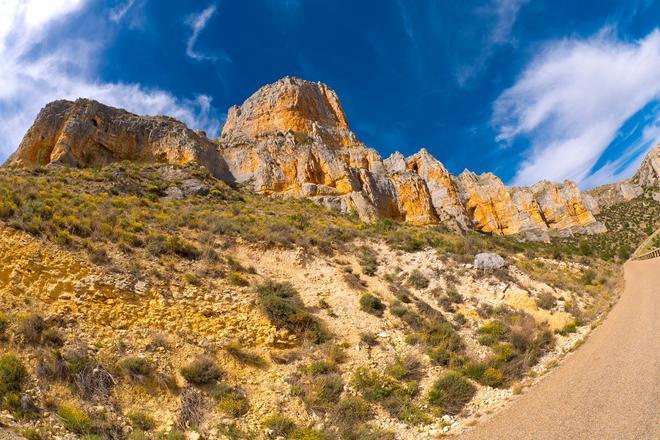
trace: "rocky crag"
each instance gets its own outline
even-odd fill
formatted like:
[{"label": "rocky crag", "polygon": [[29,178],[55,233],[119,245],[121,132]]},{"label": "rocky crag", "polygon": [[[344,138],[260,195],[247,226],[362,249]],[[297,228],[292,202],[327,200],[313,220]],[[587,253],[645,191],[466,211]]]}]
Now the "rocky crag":
[{"label": "rocky crag", "polygon": [[367,221],[390,218],[419,225],[443,223],[462,229],[473,229],[498,235],[520,234],[529,239],[547,240],[549,236],[604,232],[605,228],[593,215],[616,198],[634,197],[642,186],[657,186],[660,163],[657,146],[632,181],[615,184],[612,189],[593,190],[587,195],[581,193],[575,183],[568,181],[562,183],[540,182],[530,187],[506,187],[498,177],[490,173],[479,175],[466,171],[455,177],[425,149],[407,158],[397,152],[385,160],[374,150],[364,145],[351,130],[336,93],[323,84],[287,77],[260,89],[239,106],[230,108],[220,139],[211,140],[172,118],[139,116],[89,100],[55,101],[44,108],[14,154],[8,161],[9,166],[33,167],[55,164],[83,167],[102,166],[114,161],[165,162],[181,164],[191,162],[202,164],[215,176],[230,183],[246,185],[260,193],[307,198],[342,212],[354,212]]},{"label": "rocky crag", "polygon": [[586,191],[585,198],[588,207],[594,214],[598,214],[602,209],[607,208],[620,203],[627,202],[636,198],[643,194],[645,189],[655,190],[652,197],[657,201],[660,201],[660,191],[657,190],[660,186],[660,144],[657,144],[647,155],[641,164],[639,169],[633,177],[617,182],[600,186]]}]

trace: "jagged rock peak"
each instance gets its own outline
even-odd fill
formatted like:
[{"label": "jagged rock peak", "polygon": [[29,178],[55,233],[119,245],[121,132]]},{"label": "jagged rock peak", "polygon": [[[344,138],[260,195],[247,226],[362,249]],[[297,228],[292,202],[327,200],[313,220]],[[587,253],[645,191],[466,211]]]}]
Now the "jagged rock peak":
[{"label": "jagged rock peak", "polygon": [[239,106],[234,106],[229,109],[226,122],[222,132],[222,138],[254,138],[273,133],[284,133],[288,131],[314,137],[325,135],[326,140],[340,147],[352,146],[358,143],[357,138],[350,130],[347,120],[336,93],[326,85],[322,83],[308,81],[293,77],[286,77],[262,87]]},{"label": "jagged rock peak", "polygon": [[660,143],[658,143],[646,156],[640,166],[640,168],[632,180],[637,182],[640,185],[644,187],[660,187]]},{"label": "jagged rock peak", "polygon": [[216,150],[216,145],[204,136],[188,128],[184,123],[168,116],[140,116],[87,99],[79,99],[74,102],[63,100],[51,102],[42,109],[16,151],[7,161],[7,165],[30,168],[52,164],[59,164],[77,167],[91,167],[102,166],[118,161],[185,163],[196,162],[207,167],[215,176],[224,177],[226,168]]}]

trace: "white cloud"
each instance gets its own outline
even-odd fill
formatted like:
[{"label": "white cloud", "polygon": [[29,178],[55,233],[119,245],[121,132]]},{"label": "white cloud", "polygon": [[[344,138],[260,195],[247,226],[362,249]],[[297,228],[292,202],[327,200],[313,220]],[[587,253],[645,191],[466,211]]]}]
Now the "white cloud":
[{"label": "white cloud", "polygon": [[660,30],[655,30],[639,41],[629,42],[617,40],[612,29],[607,29],[586,40],[568,39],[548,44],[529,64],[512,87],[504,91],[495,102],[492,120],[498,131],[497,141],[511,141],[520,137],[530,139],[531,145],[527,158],[520,166],[513,180],[513,184],[529,184],[542,179],[559,180],[570,178],[584,185],[592,168],[626,121],[648,104],[660,98]]},{"label": "white cloud", "polygon": [[517,19],[520,8],[530,0],[494,0],[492,3],[492,8],[497,19],[490,36],[491,41],[495,44],[500,44],[505,43],[509,40],[512,29]]},{"label": "white cloud", "polygon": [[199,52],[195,50],[195,45],[200,34],[204,29],[209,21],[215,13],[217,9],[216,5],[211,5],[198,14],[191,15],[186,22],[190,26],[192,30],[191,36],[188,38],[186,48],[186,54],[191,58],[198,61],[213,61],[217,59],[217,56],[205,54]]},{"label": "white cloud", "polygon": [[109,12],[109,16],[110,20],[116,23],[120,22],[128,12],[134,4],[136,0],[128,0],[123,3],[119,3],[113,8]]},{"label": "white cloud", "polygon": [[638,169],[646,154],[657,144],[660,137],[660,104],[654,109],[652,117],[648,119],[640,137],[637,139],[630,139],[630,145],[622,155],[614,160],[608,161],[583,180],[582,185],[585,188],[589,188],[631,177]]},{"label": "white cloud", "polygon": [[[102,36],[88,36],[84,39],[53,40],[52,33],[54,26],[76,18],[85,6],[85,0],[0,0],[0,58],[2,62],[0,75],[0,157],[6,157],[13,152],[41,108],[50,101],[60,99],[90,98],[140,114],[167,114],[185,122],[194,128],[204,129],[211,135],[215,135],[219,129],[218,124],[211,119],[210,97],[202,96],[187,100],[178,99],[166,91],[143,88],[140,84],[110,83],[97,80],[96,64],[102,48]],[[40,50],[44,43],[49,50]]]}]

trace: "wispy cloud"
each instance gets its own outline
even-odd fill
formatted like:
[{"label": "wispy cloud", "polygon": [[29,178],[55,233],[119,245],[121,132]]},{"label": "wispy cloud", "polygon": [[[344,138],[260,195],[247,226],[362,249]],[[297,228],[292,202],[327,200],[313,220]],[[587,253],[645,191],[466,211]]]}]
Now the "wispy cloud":
[{"label": "wispy cloud", "polygon": [[657,29],[639,41],[630,42],[618,40],[613,29],[606,29],[589,39],[567,39],[550,43],[529,63],[513,86],[502,93],[495,103],[492,120],[499,133],[497,141],[511,141],[518,138],[527,138],[531,143],[531,149],[515,175],[513,184],[528,184],[543,178],[552,180],[573,179],[584,185],[593,167],[626,121],[647,105],[660,97],[660,33]]},{"label": "wispy cloud", "polygon": [[266,0],[266,4],[281,22],[288,25],[295,23],[302,18],[303,8],[303,4],[302,0]]},{"label": "wispy cloud", "polygon": [[660,139],[660,104],[653,109],[651,114],[646,118],[645,125],[642,131],[641,136],[629,138],[629,146],[620,157],[613,160],[609,160],[593,172],[583,180],[582,185],[585,189],[616,181],[632,176],[638,169],[647,152],[657,144]]},{"label": "wispy cloud", "polygon": [[128,12],[134,4],[136,0],[129,0],[118,4],[110,10],[109,15],[110,20],[116,23],[122,20],[123,18]]},{"label": "wispy cloud", "polygon": [[191,27],[192,32],[187,41],[186,48],[186,52],[187,56],[197,61],[216,61],[221,57],[226,59],[228,58],[224,53],[223,55],[202,53],[194,48],[200,35],[207,25],[210,20],[217,11],[217,5],[211,5],[198,14],[191,14],[185,22]]},{"label": "wispy cloud", "polygon": [[482,71],[488,60],[492,57],[496,47],[511,42],[511,32],[517,20],[520,9],[531,0],[493,0],[485,7],[477,8],[477,14],[490,20],[492,23],[487,29],[486,35],[483,41],[479,52],[476,57],[471,63],[460,66],[457,72],[456,78],[459,85],[464,86],[481,71]]},{"label": "wispy cloud", "polygon": [[529,2],[529,0],[493,0],[491,9],[492,13],[496,18],[496,22],[489,36],[489,40],[494,44],[501,44],[509,41],[511,31],[517,19],[520,10],[523,5]]},{"label": "wispy cloud", "polygon": [[90,34],[83,39],[54,39],[51,34],[56,26],[71,25],[87,4],[85,0],[72,1],[60,0],[17,0],[1,2],[3,13],[0,18],[0,57],[3,61],[0,78],[0,155],[3,159],[16,148],[40,109],[48,102],[57,99],[91,98],[141,114],[166,114],[177,118],[196,128],[207,130],[213,136],[219,128],[212,119],[213,111],[208,97],[200,96],[189,99],[180,99],[163,90],[145,88],[138,84],[105,82],[98,80],[97,62],[102,50],[101,38]]}]

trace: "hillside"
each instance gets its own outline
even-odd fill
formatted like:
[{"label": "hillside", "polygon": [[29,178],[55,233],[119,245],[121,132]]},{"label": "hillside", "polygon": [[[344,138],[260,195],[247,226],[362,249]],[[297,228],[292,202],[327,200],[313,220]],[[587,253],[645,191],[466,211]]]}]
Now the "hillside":
[{"label": "hillside", "polygon": [[[508,239],[384,221],[368,224],[303,200],[271,197],[228,186],[195,166],[117,164],[99,169],[44,168],[33,170],[2,170],[0,177],[2,228],[0,234],[3,269],[0,279],[3,338],[0,373],[13,379],[2,388],[4,415],[1,421],[31,438],[57,438],[71,433],[92,438],[156,438],[158,432],[175,439],[181,431],[194,430],[209,438],[273,438],[284,433],[290,438],[429,438],[444,431],[457,432],[472,420],[503,405],[510,394],[531,383],[577,343],[616,298],[617,266],[589,256],[557,255],[558,248],[552,244],[516,242]],[[487,250],[503,255],[508,266],[487,272],[472,266],[475,253]]]},{"label": "hillside", "polygon": [[165,117],[139,116],[89,100],[56,101],[44,107],[7,165],[14,167],[31,168],[52,164],[81,167],[96,167],[123,160],[145,163],[198,164],[226,183],[245,185],[257,192],[307,198],[332,209],[346,213],[355,212],[363,221],[372,222],[386,218],[417,225],[442,224],[457,230],[474,230],[497,235],[520,235],[531,240],[546,240],[550,237],[604,232],[603,225],[597,222],[574,181],[555,183],[543,181],[529,187],[508,188],[492,173],[477,175],[467,170],[457,176],[451,175],[444,166],[424,148],[407,158],[398,152],[383,160],[376,150],[364,145],[351,130],[336,93],[324,84],[286,77],[257,91],[242,104],[231,108],[220,139],[209,140],[204,133],[192,131],[179,121]]},{"label": "hillside", "polygon": [[221,138],[211,139],[166,116],[139,116],[89,100],[55,101],[44,108],[0,174],[0,424],[30,439],[254,439],[429,439],[462,432],[533,384],[580,344],[618,299],[622,262],[659,226],[660,204],[657,190],[659,145],[652,150],[634,178],[582,194],[574,182],[540,182],[529,187],[506,187],[496,175],[466,172],[454,177],[425,148],[407,158],[397,153],[386,159],[360,142],[350,128],[336,93],[324,85],[287,77],[258,91],[239,106],[231,107]]}]

